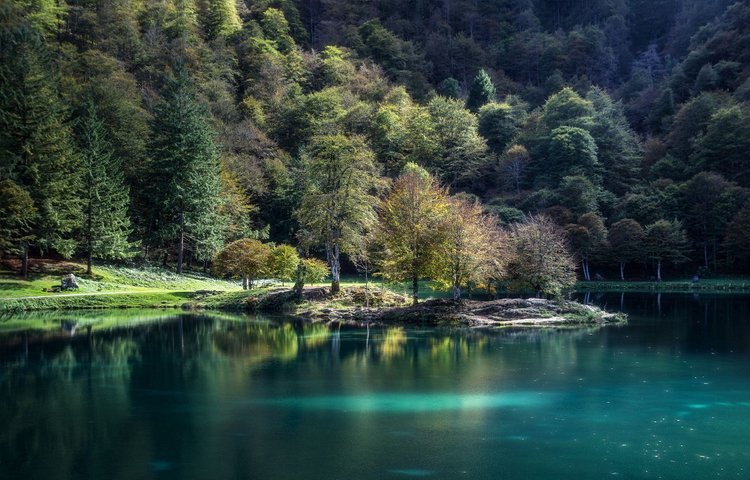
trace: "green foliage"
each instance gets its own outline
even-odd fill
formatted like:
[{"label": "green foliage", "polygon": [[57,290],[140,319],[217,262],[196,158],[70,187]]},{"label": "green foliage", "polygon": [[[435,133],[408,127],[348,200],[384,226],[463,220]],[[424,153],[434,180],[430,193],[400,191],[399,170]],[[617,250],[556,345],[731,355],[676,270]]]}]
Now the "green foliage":
[{"label": "green foliage", "polygon": [[285,244],[274,246],[271,252],[272,274],[273,272],[274,277],[284,281],[290,281],[294,280],[298,265],[300,262],[300,258],[295,248]]},{"label": "green foliage", "polygon": [[[747,268],[732,262],[730,226],[746,201],[750,178],[747,160],[748,130],[750,8],[742,2],[649,2],[532,2],[534,7],[506,2],[347,2],[184,0],[146,2],[139,0],[84,1],[22,0],[0,4],[0,187],[3,191],[0,242],[4,253],[69,255],[86,249],[78,243],[86,226],[81,214],[92,184],[118,185],[116,216],[133,224],[101,221],[100,228],[131,232],[127,241],[141,242],[146,260],[183,257],[186,263],[208,259],[227,242],[254,235],[279,242],[312,236],[297,214],[308,191],[308,166],[322,136],[352,138],[376,168],[393,179],[411,162],[424,166],[455,192],[474,193],[509,223],[541,210],[584,237],[583,215],[600,212],[612,229],[624,217],[648,224],[674,217],[686,226],[693,263],[713,261],[712,270]],[[84,124],[81,98],[92,97],[105,146],[75,144],[70,126]],[[179,90],[171,73],[173,66],[192,81]],[[366,204],[375,205],[380,189],[367,187]],[[127,250],[122,242],[101,242],[120,252]],[[700,173],[721,174],[723,181]],[[117,257],[113,250],[99,256]]]},{"label": "green foliage", "polygon": [[204,11],[202,17],[203,22],[208,38],[212,39],[218,37],[229,36],[239,31],[242,27],[235,0],[203,0],[204,6]]},{"label": "green foliage", "polygon": [[571,87],[565,87],[560,91],[548,98],[543,107],[542,119],[551,131],[562,126],[587,128],[591,125],[593,116],[595,112],[591,102],[582,98]]},{"label": "green foliage", "polygon": [[283,12],[275,8],[268,8],[262,15],[260,23],[266,38],[274,43],[275,47],[283,54],[288,54],[295,48],[295,44],[290,34],[289,25],[285,17]]},{"label": "green foliage", "polygon": [[0,184],[0,251],[16,253],[20,253],[22,249],[22,244],[33,239],[32,234],[32,225],[37,212],[32,198],[27,191],[10,180],[3,180]]},{"label": "green foliage", "polygon": [[358,243],[361,236],[374,225],[377,199],[374,195],[380,183],[378,168],[374,162],[373,154],[361,138],[341,135],[325,135],[313,138],[304,158],[302,167],[305,180],[303,185],[304,193],[296,214],[302,228],[299,234],[301,240],[308,245],[324,245],[332,275],[332,290],[337,292],[340,275],[340,254],[348,252]]},{"label": "green foliage", "polygon": [[272,248],[256,239],[245,238],[232,242],[219,251],[213,259],[213,269],[217,274],[236,278],[243,278],[243,289],[253,288],[256,279],[266,275],[272,274]]},{"label": "green foliage", "polygon": [[497,154],[503,153],[513,138],[516,134],[523,119],[518,117],[516,112],[510,104],[504,103],[489,103],[479,108],[478,119],[478,131],[486,140],[488,147]]},{"label": "green foliage", "polygon": [[330,269],[325,261],[314,258],[306,258],[301,261],[304,265],[304,280],[306,284],[314,284],[323,282],[330,274]]},{"label": "green foliage", "polygon": [[608,244],[610,249],[609,254],[612,259],[620,265],[621,280],[624,280],[624,268],[626,263],[635,261],[642,260],[644,256],[643,247],[644,249],[645,232],[642,226],[636,221],[629,218],[625,218],[613,224],[610,228],[607,237]]},{"label": "green foliage", "polygon": [[30,226],[24,241],[44,249],[54,249],[66,256],[72,255],[75,245],[73,233],[79,222],[80,157],[74,151],[67,107],[60,98],[58,79],[51,68],[49,56],[43,41],[30,25],[5,6],[0,12],[0,42],[3,46],[0,52],[0,78],[2,82],[2,94],[0,98],[0,156],[3,160],[0,172],[4,180],[9,180],[26,192],[33,202],[35,216],[31,210],[24,221]]},{"label": "green foliage", "polygon": [[331,272],[331,271],[327,263],[315,258],[305,258],[299,262],[296,270],[295,277],[294,291],[298,299],[302,299],[304,286],[307,284],[321,283]]},{"label": "green foliage", "polygon": [[320,58],[319,77],[320,75],[320,84],[325,87],[332,86],[344,85],[353,80],[356,73],[354,65],[349,60],[348,52],[336,46],[327,45],[321,53]]},{"label": "green foliage", "polygon": [[590,181],[588,177],[579,175],[577,176],[567,176],[562,178],[559,187],[557,191],[560,199],[560,204],[570,209],[573,214],[581,215],[590,212],[594,212],[598,210],[598,206],[599,192],[596,186]]},{"label": "green foliage", "polygon": [[597,159],[601,167],[604,187],[620,196],[638,182],[641,153],[641,149],[636,135],[628,123],[621,102],[613,102],[609,95],[603,90],[599,88],[592,88],[586,96],[586,100],[590,102],[594,109],[592,119],[593,123],[588,130],[597,145]]},{"label": "green foliage", "polygon": [[88,260],[88,270],[90,274],[92,258],[111,260],[130,258],[134,256],[136,244],[130,242],[128,238],[132,231],[128,210],[130,203],[128,187],[125,187],[120,159],[114,157],[106,137],[104,127],[97,114],[97,108],[90,97],[83,105],[78,130],[79,143],[82,155],[83,183],[83,198],[81,244],[85,250]]},{"label": "green foliage", "polygon": [[462,94],[460,83],[456,79],[452,77],[448,77],[441,82],[438,89],[438,93],[443,96],[447,98],[457,99],[461,97],[461,92]]},{"label": "green foliage", "polygon": [[572,175],[581,175],[593,179],[598,183],[600,171],[597,153],[598,151],[596,143],[593,138],[586,130],[576,127],[562,126],[553,130],[550,136],[546,162],[539,168],[552,178],[559,178]]},{"label": "green foliage", "polygon": [[436,145],[434,156],[426,165],[437,174],[442,181],[449,184],[458,184],[465,183],[476,174],[486,161],[486,144],[478,132],[478,123],[476,117],[469,111],[464,108],[462,102],[441,97],[437,97],[429,102],[428,107],[433,126],[432,134]]},{"label": "green foliage", "polygon": [[181,268],[179,262],[188,236],[188,247],[200,258],[210,258],[220,245],[224,233],[225,221],[218,213],[220,206],[220,167],[212,129],[206,120],[204,108],[196,101],[194,91],[186,74],[179,68],[174,77],[170,77],[163,93],[164,101],[156,107],[152,126],[153,136],[151,143],[152,160],[149,168],[152,176],[151,183],[147,185],[149,197],[153,206],[149,228],[149,241],[155,248],[163,248],[171,244],[176,246],[178,257],[178,272]]},{"label": "green foliage", "polygon": [[657,280],[661,280],[661,266],[663,262],[669,262],[675,264],[687,261],[687,257],[685,255],[689,250],[685,233],[680,222],[675,220],[671,221],[665,220],[660,220],[646,227],[645,232],[644,247],[648,257],[657,262]]},{"label": "green foliage", "polygon": [[470,86],[466,106],[470,111],[477,112],[482,106],[495,100],[496,88],[488,74],[484,69],[480,69],[474,78]]},{"label": "green foliage", "polygon": [[413,300],[416,304],[418,297],[418,281],[422,278],[438,278],[445,267],[441,249],[445,240],[445,220],[449,210],[447,194],[427,171],[412,163],[405,166],[402,174],[396,179],[390,192],[379,205],[379,220],[376,232],[378,242],[386,253],[380,264],[380,270],[388,281],[399,281],[412,280]]},{"label": "green foliage", "polygon": [[747,107],[735,106],[721,109],[711,116],[706,129],[706,133],[698,141],[693,159],[693,163],[699,168],[717,172],[745,187],[750,187],[750,160],[747,155],[750,150],[750,113]]},{"label": "green foliage", "polygon": [[727,227],[724,245],[731,259],[742,262],[746,264],[750,261],[750,202],[747,202],[741,210],[736,213]]}]

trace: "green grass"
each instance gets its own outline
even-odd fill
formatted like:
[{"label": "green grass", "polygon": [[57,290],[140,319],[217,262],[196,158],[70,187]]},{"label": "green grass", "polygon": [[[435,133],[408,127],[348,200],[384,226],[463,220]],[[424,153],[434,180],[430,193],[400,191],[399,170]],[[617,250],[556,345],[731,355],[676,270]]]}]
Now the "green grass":
[{"label": "green grass", "polygon": [[[0,271],[0,300],[20,297],[37,296],[59,297],[72,294],[118,292],[153,292],[211,290],[231,290],[240,288],[238,282],[231,282],[192,272],[180,275],[168,270],[154,267],[142,268],[134,268],[110,266],[95,267],[91,276],[79,272],[85,271],[82,265],[71,263],[65,263],[66,269],[62,271],[34,273],[27,279],[23,279],[8,271]],[[76,274],[80,288],[76,291],[54,293],[49,291],[55,286],[59,286],[62,273],[71,271]]]},{"label": "green grass", "polygon": [[576,291],[621,291],[644,292],[691,292],[724,293],[750,292],[750,278],[728,278],[724,279],[702,279],[698,282],[694,282],[690,279],[655,281],[611,281],[577,282]]}]

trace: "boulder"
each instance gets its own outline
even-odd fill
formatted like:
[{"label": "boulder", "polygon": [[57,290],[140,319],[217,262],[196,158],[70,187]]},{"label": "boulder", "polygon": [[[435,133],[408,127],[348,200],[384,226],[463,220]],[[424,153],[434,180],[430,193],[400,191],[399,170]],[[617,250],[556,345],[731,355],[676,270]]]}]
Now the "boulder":
[{"label": "boulder", "polygon": [[71,273],[62,277],[60,290],[65,291],[74,290],[78,290],[79,288],[75,275]]}]

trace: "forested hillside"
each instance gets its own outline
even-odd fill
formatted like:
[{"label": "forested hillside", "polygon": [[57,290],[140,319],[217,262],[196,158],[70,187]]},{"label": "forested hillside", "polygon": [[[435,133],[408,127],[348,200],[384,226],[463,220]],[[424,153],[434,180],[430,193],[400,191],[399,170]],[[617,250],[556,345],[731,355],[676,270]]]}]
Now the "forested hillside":
[{"label": "forested hillside", "polygon": [[469,209],[476,198],[507,227],[530,216],[545,215],[564,232],[579,262],[581,278],[656,275],[653,266],[669,265],[672,274],[748,273],[750,269],[750,3],[746,0],[416,0],[0,0],[0,249],[4,257],[51,256],[144,261],[174,265],[208,266],[224,246],[246,237],[294,245],[315,256],[343,252],[343,271],[363,262],[361,236],[378,207],[399,174],[403,184],[420,165],[453,194],[463,192],[460,208]]}]

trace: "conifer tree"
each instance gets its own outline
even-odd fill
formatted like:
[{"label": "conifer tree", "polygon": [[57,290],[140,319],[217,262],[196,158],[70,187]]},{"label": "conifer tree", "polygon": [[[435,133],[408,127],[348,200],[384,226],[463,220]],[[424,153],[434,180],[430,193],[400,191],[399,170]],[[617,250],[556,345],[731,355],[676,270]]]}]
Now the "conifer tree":
[{"label": "conifer tree", "polygon": [[469,94],[467,100],[466,107],[470,110],[474,112],[478,111],[480,107],[495,100],[496,88],[487,72],[483,69],[481,69],[474,78],[469,90]]},{"label": "conifer tree", "polygon": [[242,26],[241,20],[238,14],[235,0],[205,0],[203,16],[203,22],[209,40],[217,37],[228,36],[240,30]]},{"label": "conifer tree", "polygon": [[88,98],[83,107],[79,127],[79,142],[82,154],[83,184],[83,196],[82,245],[85,250],[87,262],[87,274],[91,273],[92,259],[122,259],[132,256],[134,244],[128,241],[128,237],[132,231],[128,213],[129,201],[129,190],[124,183],[121,162],[112,155],[111,146],[107,141],[104,127],[98,116],[94,101]]},{"label": "conifer tree", "polygon": [[26,275],[29,246],[36,246],[43,250],[54,249],[64,256],[72,254],[75,246],[72,233],[79,223],[79,159],[74,150],[67,112],[58,93],[57,77],[52,72],[47,51],[39,34],[9,6],[0,10],[0,81],[2,85],[0,96],[0,179],[12,181],[18,189],[25,191],[36,209],[23,220],[29,227],[19,248],[22,254],[22,275]]},{"label": "conifer tree", "polygon": [[163,94],[163,102],[157,106],[152,126],[153,136],[151,144],[152,156],[148,197],[151,201],[150,240],[155,247],[163,248],[172,242],[176,242],[177,262],[177,272],[182,273],[186,245],[202,257],[210,257],[219,248],[227,222],[219,212],[221,199],[220,166],[217,149],[214,143],[214,134],[207,120],[204,108],[198,103],[190,80],[182,68],[178,67],[174,75],[168,78]]}]

